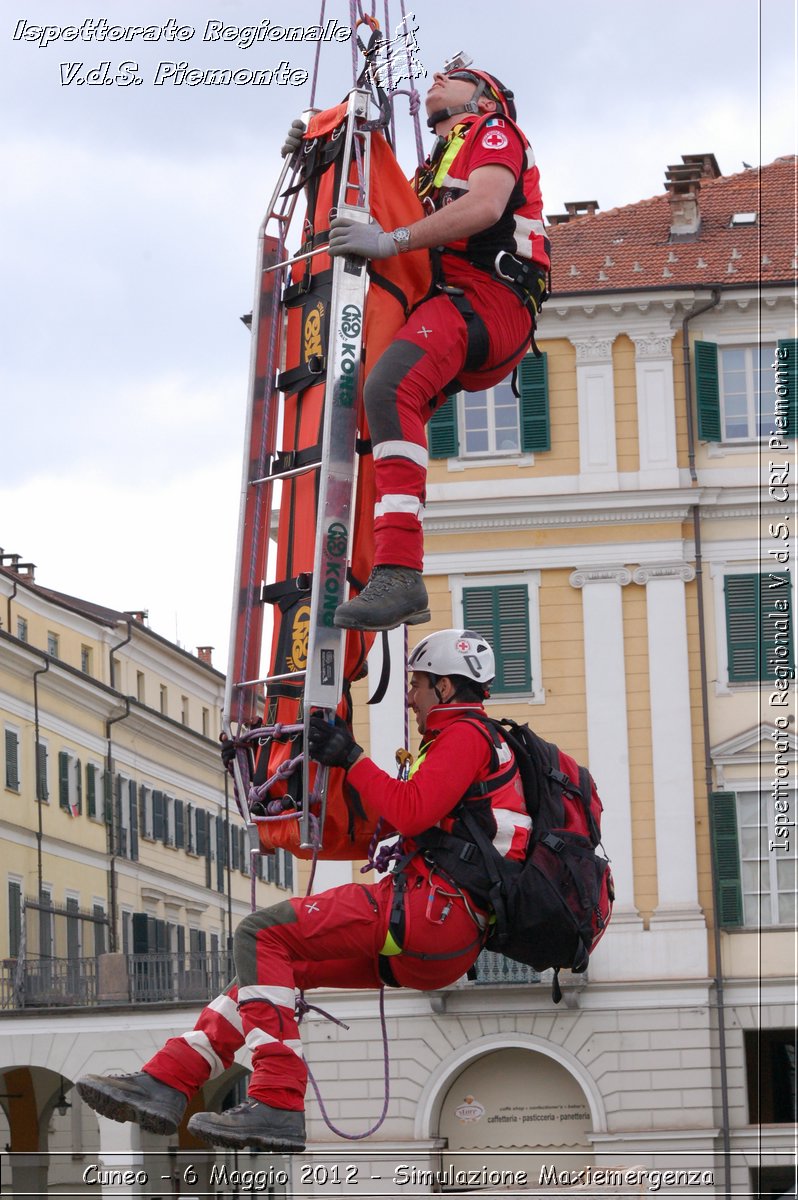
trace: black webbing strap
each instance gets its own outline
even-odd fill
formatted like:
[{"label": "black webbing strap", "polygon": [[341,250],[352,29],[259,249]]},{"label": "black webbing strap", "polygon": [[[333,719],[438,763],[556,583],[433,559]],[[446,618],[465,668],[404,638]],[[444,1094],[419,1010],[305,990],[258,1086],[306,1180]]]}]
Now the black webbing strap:
[{"label": "black webbing strap", "polygon": [[[324,287],[331,288],[333,271],[331,267],[312,275],[310,268],[306,267],[305,275],[299,282],[289,284],[285,289],[282,296],[282,304],[287,308],[295,307],[305,302],[311,291],[321,291]],[[317,233],[309,242],[308,249],[314,248],[320,239]],[[325,235],[321,237],[321,241],[328,241],[329,231],[325,231]],[[305,252],[303,246],[299,252]]]},{"label": "black webbing strap", "polygon": [[320,442],[315,445],[296,450],[283,450],[275,453],[269,465],[268,475],[272,476],[320,462],[322,448]]},{"label": "black webbing strap", "polygon": [[391,669],[389,639],[387,630],[382,630],[382,664],[380,677],[373,694],[367,702],[368,705],[372,705],[379,704],[386,694],[390,678]]},{"label": "black webbing strap", "polygon": [[298,366],[278,374],[277,385],[278,390],[288,393],[299,392],[321,381],[326,371],[327,359],[325,355],[312,355],[309,359]]},{"label": "black webbing strap", "polygon": [[277,605],[283,611],[287,611],[296,600],[298,596],[311,594],[312,573],[301,573],[292,579],[270,584],[266,584],[261,588],[260,599],[262,603],[269,603]]}]

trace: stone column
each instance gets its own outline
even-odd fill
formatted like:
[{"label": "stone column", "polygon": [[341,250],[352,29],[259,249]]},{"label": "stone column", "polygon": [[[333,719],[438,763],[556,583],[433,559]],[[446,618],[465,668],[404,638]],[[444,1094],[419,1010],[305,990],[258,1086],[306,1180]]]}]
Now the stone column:
[{"label": "stone column", "polygon": [[685,584],[696,576],[692,565],[682,562],[637,567],[633,582],[646,586],[650,700],[654,789],[658,904],[653,918],[669,920],[699,916],[695,832],[695,817],[691,706],[689,681]]},{"label": "stone column", "polygon": [[624,566],[605,566],[600,568],[578,569],[569,576],[571,585],[582,590],[588,746],[588,763],[601,794],[611,799],[602,818],[602,831],[612,859],[616,886],[615,922],[626,916],[636,917],[631,825],[631,805],[623,624],[621,588],[631,582],[631,573]]},{"label": "stone column", "polygon": [[580,467],[579,491],[588,492],[617,490],[618,485],[614,385],[612,358],[614,336],[572,340],[577,358],[577,388]]},{"label": "stone column", "polygon": [[672,345],[673,334],[669,332],[664,334],[633,337],[636,351],[636,384],[638,427],[640,487],[676,487],[679,483],[676,447],[676,429]]}]

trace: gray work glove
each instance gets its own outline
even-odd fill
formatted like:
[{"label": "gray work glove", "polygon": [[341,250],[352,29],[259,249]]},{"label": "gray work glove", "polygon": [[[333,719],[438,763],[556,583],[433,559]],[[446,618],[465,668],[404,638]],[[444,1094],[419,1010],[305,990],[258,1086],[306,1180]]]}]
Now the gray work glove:
[{"label": "gray work glove", "polygon": [[284,143],[281,149],[281,154],[283,157],[294,154],[298,150],[302,143],[303,134],[306,130],[306,125],[301,119],[297,118],[293,122],[286,135]]},{"label": "gray work glove", "polygon": [[366,224],[341,216],[332,221],[330,227],[329,253],[332,257],[353,255],[369,259],[380,259],[389,257],[398,253],[398,249],[391,233],[386,233],[376,221]]}]

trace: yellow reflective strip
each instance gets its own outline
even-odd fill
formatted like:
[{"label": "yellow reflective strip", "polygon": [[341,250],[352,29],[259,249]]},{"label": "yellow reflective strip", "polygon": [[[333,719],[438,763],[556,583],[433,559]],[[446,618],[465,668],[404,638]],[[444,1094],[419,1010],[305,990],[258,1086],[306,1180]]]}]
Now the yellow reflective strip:
[{"label": "yellow reflective strip", "polygon": [[386,956],[394,956],[402,953],[402,948],[398,945],[390,931],[388,931],[382,948],[379,953]]},{"label": "yellow reflective strip", "polygon": [[441,187],[450,168],[463,146],[467,126],[456,126],[450,135],[450,139],[434,175],[433,184],[435,188]]}]

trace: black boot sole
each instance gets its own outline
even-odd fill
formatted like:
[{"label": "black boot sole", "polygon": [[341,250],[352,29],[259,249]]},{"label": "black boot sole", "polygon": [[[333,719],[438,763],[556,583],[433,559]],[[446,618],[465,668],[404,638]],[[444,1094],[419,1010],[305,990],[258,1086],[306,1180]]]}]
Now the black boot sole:
[{"label": "black boot sole", "polygon": [[162,1135],[171,1135],[177,1131],[180,1121],[175,1122],[174,1118],[152,1109],[148,1110],[134,1103],[121,1091],[117,1091],[113,1086],[78,1082],[76,1086],[79,1095],[93,1110],[101,1115],[118,1122],[129,1122],[136,1123],[146,1131]]},{"label": "black boot sole", "polygon": [[333,624],[338,628],[352,629],[361,631],[372,632],[387,631],[405,624],[410,625],[422,624],[431,621],[431,614],[429,609],[425,609],[390,623],[383,622],[379,623],[373,622],[369,624],[365,620],[354,617],[349,618],[345,616],[340,620],[335,615]]},{"label": "black boot sole", "polygon": [[234,1149],[245,1149],[250,1148],[273,1153],[297,1153],[305,1150],[306,1142],[300,1139],[292,1139],[288,1137],[248,1134],[244,1131],[220,1129],[209,1122],[206,1124],[200,1120],[198,1114],[189,1121],[189,1132],[208,1145]]}]

